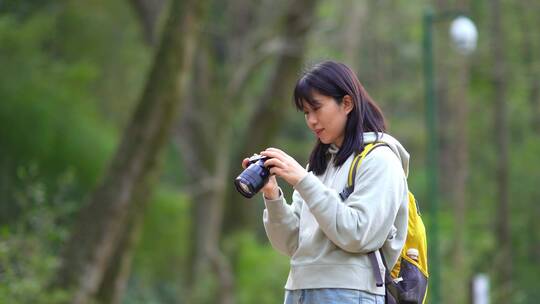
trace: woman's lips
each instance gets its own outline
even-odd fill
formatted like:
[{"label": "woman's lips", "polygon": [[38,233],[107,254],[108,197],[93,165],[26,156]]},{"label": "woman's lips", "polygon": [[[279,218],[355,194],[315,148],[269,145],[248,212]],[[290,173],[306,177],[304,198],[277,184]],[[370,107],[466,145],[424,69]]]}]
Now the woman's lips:
[{"label": "woman's lips", "polygon": [[317,134],[315,135],[319,136],[321,134],[324,129],[317,129],[313,131]]}]

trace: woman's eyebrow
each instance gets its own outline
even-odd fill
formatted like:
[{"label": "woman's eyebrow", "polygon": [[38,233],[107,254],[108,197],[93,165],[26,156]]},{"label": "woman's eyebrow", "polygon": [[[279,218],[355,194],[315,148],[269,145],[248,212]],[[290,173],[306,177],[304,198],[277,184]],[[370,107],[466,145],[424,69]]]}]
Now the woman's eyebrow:
[{"label": "woman's eyebrow", "polygon": [[306,109],[313,109],[319,106],[320,104],[319,102],[315,100],[311,100],[311,102],[306,102],[303,106],[304,111]]},{"label": "woman's eyebrow", "polygon": [[318,106],[322,103],[321,102],[319,99],[315,98],[311,98],[311,100],[310,104],[313,106]]}]

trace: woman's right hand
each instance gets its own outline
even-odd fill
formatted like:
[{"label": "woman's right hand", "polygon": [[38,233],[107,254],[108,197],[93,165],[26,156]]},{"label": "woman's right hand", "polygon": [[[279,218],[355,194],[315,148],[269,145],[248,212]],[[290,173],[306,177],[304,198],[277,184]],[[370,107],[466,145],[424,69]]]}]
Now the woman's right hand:
[{"label": "woman's right hand", "polygon": [[[267,200],[271,200],[278,199],[280,195],[278,186],[277,181],[274,175],[269,176],[269,180],[261,190],[264,196]],[[242,166],[245,170],[246,169],[249,163],[249,159],[245,158],[242,162]]]}]

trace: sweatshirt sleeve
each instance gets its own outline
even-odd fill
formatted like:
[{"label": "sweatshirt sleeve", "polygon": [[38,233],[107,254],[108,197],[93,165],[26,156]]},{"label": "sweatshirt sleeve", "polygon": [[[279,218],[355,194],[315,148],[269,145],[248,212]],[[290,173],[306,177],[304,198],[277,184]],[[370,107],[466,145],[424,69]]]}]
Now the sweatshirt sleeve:
[{"label": "sweatshirt sleeve", "polygon": [[406,178],[400,163],[391,150],[384,146],[375,150],[366,157],[359,168],[355,180],[355,187],[354,191],[345,202],[342,202],[336,190],[329,188],[311,173],[302,179],[295,187],[318,222],[321,229],[334,244],[346,251],[356,253],[367,253],[381,248],[392,229],[400,205],[407,199],[407,187]]},{"label": "sweatshirt sleeve", "polygon": [[271,244],[276,250],[286,255],[291,257],[298,247],[299,225],[299,219],[302,203],[302,199],[296,191],[293,194],[293,201],[291,205],[288,205],[280,188],[279,191],[281,196],[275,200],[267,200],[263,194],[264,202],[266,207],[263,214],[263,221],[266,233]]}]

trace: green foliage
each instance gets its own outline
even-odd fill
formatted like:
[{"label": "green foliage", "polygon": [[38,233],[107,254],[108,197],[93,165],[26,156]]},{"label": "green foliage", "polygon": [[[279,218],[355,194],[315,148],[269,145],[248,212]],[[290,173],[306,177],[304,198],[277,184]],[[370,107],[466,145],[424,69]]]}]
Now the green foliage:
[{"label": "green foliage", "polygon": [[[192,265],[188,264],[189,245],[191,246],[189,230],[191,220],[189,202],[183,194],[169,188],[160,187],[154,197],[146,214],[140,243],[134,259],[133,270],[125,298],[123,303],[177,303],[186,297],[188,293],[181,287],[186,285]],[[278,253],[267,244],[262,244],[256,240],[252,233],[244,232],[228,236],[224,242],[225,251],[233,258],[238,303],[274,303],[282,300],[284,283],[286,279],[289,267],[288,259]],[[204,285],[197,288],[206,291],[198,295],[199,303],[206,303],[210,290],[215,290],[217,282],[208,279]]]},{"label": "green foliage", "polygon": [[[18,172],[30,167],[37,174],[34,178],[41,181],[47,189],[44,195],[59,192],[53,188],[65,176],[69,175],[72,180],[70,190],[63,193],[80,203],[88,191],[93,188],[99,179],[116,143],[119,128],[124,125],[136,96],[139,92],[148,60],[148,52],[141,44],[132,17],[126,7],[117,2],[73,5],[66,1],[46,1],[34,4],[10,1],[0,4],[7,8],[6,13],[0,14],[0,101],[0,194],[0,222],[15,221],[23,210],[15,194],[25,186]],[[52,202],[55,198],[46,196],[46,203]],[[120,32],[109,29],[121,28]]]},{"label": "green foliage", "polygon": [[10,235],[6,238],[5,233],[0,244],[0,269],[2,273],[0,280],[0,303],[6,303],[21,304],[30,303],[51,304],[60,302],[66,299],[66,294],[61,291],[51,292],[47,290],[47,284],[54,272],[58,263],[58,257],[46,252],[42,247],[43,240],[39,239],[34,235],[25,236],[17,235]]},{"label": "green foliage", "polygon": [[176,303],[175,301],[182,293],[182,286],[186,283],[185,280],[190,270],[187,264],[190,245],[189,229],[191,221],[189,211],[189,203],[184,194],[170,188],[159,187],[154,195],[145,216],[141,239],[134,260],[132,273],[125,299],[125,303]]},{"label": "green foliage", "polygon": [[[138,270],[143,273],[143,276],[151,280],[160,278],[165,280],[174,278],[178,276],[178,270],[184,267],[188,253],[189,243],[187,242],[189,238],[189,229],[191,221],[189,210],[189,201],[184,194],[180,193],[176,190],[160,187],[157,190],[150,204],[145,216],[141,241],[135,259],[135,264]],[[167,250],[159,250],[162,248],[167,248]]]},{"label": "green foliage", "polygon": [[[53,16],[36,14],[32,17],[20,22],[9,16],[0,16],[0,64],[3,68],[0,78],[0,144],[0,165],[3,177],[2,217],[17,218],[17,192],[25,185],[20,173],[30,167],[35,179],[40,179],[49,191],[44,193],[56,192],[53,188],[66,174],[71,175],[73,194],[80,195],[95,183],[112,149],[114,138],[111,128],[108,128],[98,116],[89,99],[90,83],[96,78],[96,68],[90,64],[81,62],[69,63],[59,60],[52,60],[47,47],[54,38],[56,22]],[[46,202],[52,201],[52,197],[47,197]]]},{"label": "green foliage", "polygon": [[[67,237],[67,228],[60,223],[59,219],[72,212],[74,207],[73,202],[69,201],[59,192],[53,195],[57,199],[54,203],[46,204],[44,194],[47,190],[44,184],[33,177],[33,169],[20,169],[20,174],[26,187],[17,193],[18,202],[24,203],[24,213],[20,216],[16,225],[6,225],[0,226],[0,303],[45,303],[59,303],[66,299],[67,294],[61,291],[52,291],[47,288],[58,265],[58,247]],[[68,189],[70,185],[70,179],[67,175],[58,186],[58,189]]]},{"label": "green foliage", "polygon": [[235,283],[237,302],[240,304],[257,303],[266,304],[283,302],[284,288],[289,268],[289,258],[278,253],[267,243],[261,243],[257,241],[253,233],[245,232],[231,236],[225,243],[225,247],[235,251],[235,255],[234,259],[236,279]]},{"label": "green foliage", "polygon": [[516,299],[515,303],[535,303],[540,296],[540,291],[537,287],[537,283],[540,278],[539,268],[540,262],[540,257],[538,253],[540,242],[540,223],[537,218],[540,213],[540,205],[537,200],[540,196],[540,189],[537,184],[540,179],[540,170],[531,167],[534,163],[538,162],[538,155],[540,155],[540,138],[537,136],[528,136],[521,142],[512,147],[511,152],[511,184],[512,194],[511,207],[512,211],[511,218],[512,225],[511,230],[514,237],[512,243],[512,254],[515,270],[516,280],[521,285],[516,288]]}]

